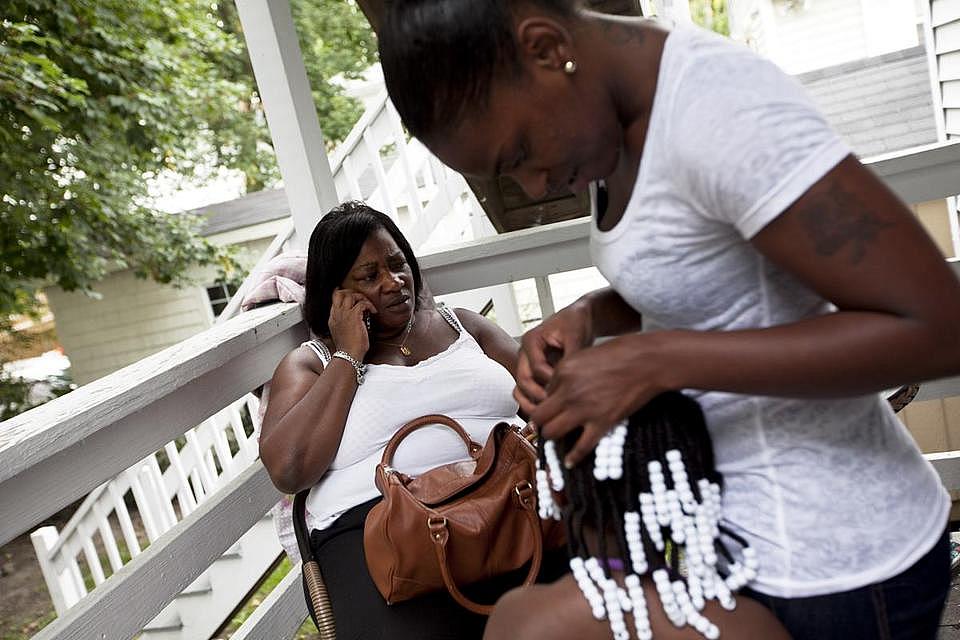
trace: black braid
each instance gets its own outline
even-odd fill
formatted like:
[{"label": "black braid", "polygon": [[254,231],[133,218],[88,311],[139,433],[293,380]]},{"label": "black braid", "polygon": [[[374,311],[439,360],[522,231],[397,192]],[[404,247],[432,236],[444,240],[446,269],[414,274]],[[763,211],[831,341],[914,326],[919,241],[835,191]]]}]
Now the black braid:
[{"label": "black braid", "polygon": [[[722,486],[722,479],[715,466],[712,444],[702,411],[696,401],[678,392],[666,392],[656,397],[629,417],[627,438],[624,444],[623,477],[618,481],[597,482],[593,476],[594,455],[589,455],[573,469],[563,469],[567,502],[563,510],[568,538],[568,549],[571,555],[586,558],[597,555],[607,575],[607,537],[611,532],[624,562],[629,563],[629,553],[623,525],[625,511],[640,512],[639,493],[651,493],[647,465],[655,459],[661,463],[666,477],[670,478],[666,452],[674,448],[681,452],[693,493],[697,500],[704,500],[696,481],[702,477]],[[666,568],[674,580],[679,576],[679,554],[676,546],[669,543],[669,526],[661,529],[670,551],[668,560],[666,551],[658,551],[650,538],[641,517],[641,540],[650,572]],[[562,460],[582,433],[582,429],[576,429],[555,443],[558,455]],[[585,530],[589,526],[596,534],[597,554],[593,553],[586,542]],[[730,554],[723,544],[718,544],[718,551],[729,560]],[[544,469],[546,465],[541,441],[538,454]]]}]

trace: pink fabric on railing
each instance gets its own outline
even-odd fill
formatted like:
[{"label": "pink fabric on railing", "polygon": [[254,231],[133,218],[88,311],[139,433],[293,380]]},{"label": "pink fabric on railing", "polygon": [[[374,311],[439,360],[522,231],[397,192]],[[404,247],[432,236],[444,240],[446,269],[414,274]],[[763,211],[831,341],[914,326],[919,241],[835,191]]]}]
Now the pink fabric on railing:
[{"label": "pink fabric on railing", "polygon": [[249,289],[244,295],[241,304],[241,310],[245,311],[260,305],[273,302],[296,302],[303,305],[305,290],[304,285],[307,253],[301,252],[291,252],[277,256],[269,261],[262,269],[255,270],[251,275],[252,279]]}]

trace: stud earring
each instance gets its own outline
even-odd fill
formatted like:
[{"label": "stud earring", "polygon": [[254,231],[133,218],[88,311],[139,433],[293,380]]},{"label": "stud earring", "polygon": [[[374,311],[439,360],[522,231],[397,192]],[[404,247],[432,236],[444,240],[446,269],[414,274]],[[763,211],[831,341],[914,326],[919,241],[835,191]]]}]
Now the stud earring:
[{"label": "stud earring", "polygon": [[563,68],[564,72],[569,75],[573,75],[577,69],[577,63],[573,60],[568,60],[564,63]]}]

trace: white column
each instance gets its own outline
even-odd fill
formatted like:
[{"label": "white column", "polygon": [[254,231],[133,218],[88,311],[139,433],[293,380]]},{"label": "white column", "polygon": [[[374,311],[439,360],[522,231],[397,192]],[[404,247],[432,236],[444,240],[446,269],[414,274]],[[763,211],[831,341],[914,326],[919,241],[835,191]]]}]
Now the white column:
[{"label": "white column", "polygon": [[655,4],[658,10],[658,15],[664,18],[670,19],[674,21],[679,25],[692,23],[692,20],[688,0],[656,0]]},{"label": "white column", "polygon": [[727,0],[727,10],[731,38],[746,44],[755,50],[760,51],[762,38],[762,19],[759,0]]},{"label": "white column", "polygon": [[498,325],[511,336],[516,337],[522,336],[524,329],[519,313],[518,306],[512,282],[490,288]]},{"label": "white column", "polygon": [[235,0],[251,61],[264,107],[287,197],[296,229],[295,245],[304,248],[311,232],[322,215],[339,202],[325,150],[324,141],[310,89],[292,17],[289,0]]}]

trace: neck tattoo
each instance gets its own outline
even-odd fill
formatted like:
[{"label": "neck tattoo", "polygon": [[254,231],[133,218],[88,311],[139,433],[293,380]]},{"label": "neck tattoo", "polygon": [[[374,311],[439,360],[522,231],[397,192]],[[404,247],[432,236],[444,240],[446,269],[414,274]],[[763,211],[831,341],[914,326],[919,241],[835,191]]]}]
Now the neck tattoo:
[{"label": "neck tattoo", "polygon": [[402,339],[399,343],[395,343],[383,341],[379,343],[383,345],[397,347],[402,355],[405,357],[409,357],[412,353],[411,349],[405,345],[413,327],[416,315],[415,310],[411,315],[411,316],[406,326]]}]

